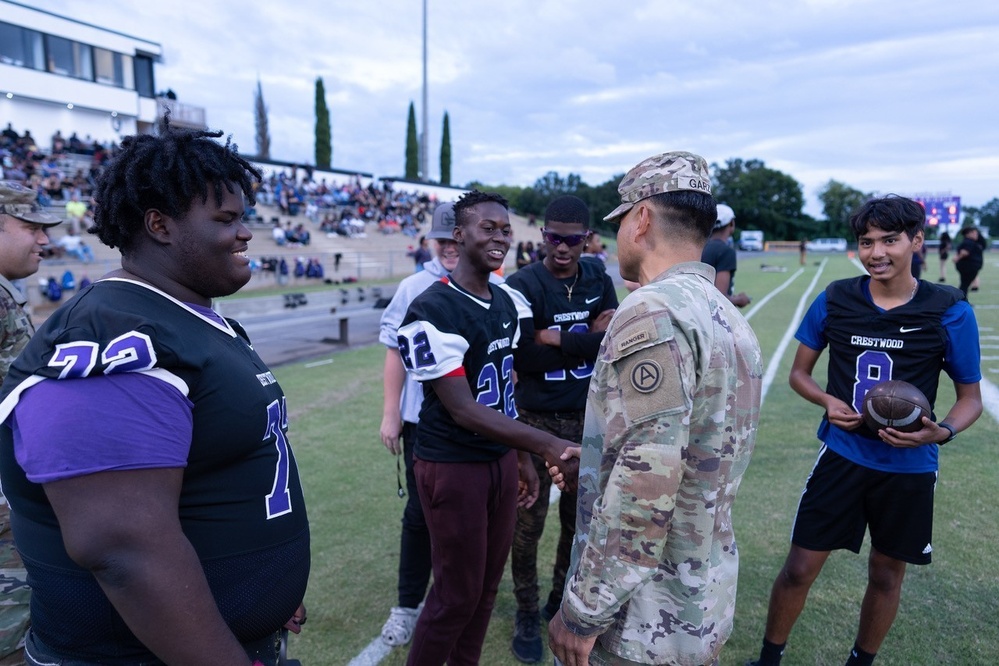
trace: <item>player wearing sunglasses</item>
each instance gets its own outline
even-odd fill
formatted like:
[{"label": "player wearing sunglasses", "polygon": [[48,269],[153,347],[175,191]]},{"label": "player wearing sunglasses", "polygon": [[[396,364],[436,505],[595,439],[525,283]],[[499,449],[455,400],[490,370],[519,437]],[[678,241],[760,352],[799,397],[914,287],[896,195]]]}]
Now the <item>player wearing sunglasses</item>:
[{"label": "player wearing sunglasses", "polygon": [[[579,261],[589,235],[589,208],[576,196],[561,196],[547,206],[542,234],[545,246],[545,260],[524,267],[509,277],[506,284],[522,293],[531,306],[532,318],[520,320],[521,340],[513,355],[518,379],[514,394],[520,421],[573,442],[581,442],[587,387],[603,334],[617,305],[617,296],[610,278],[599,261]],[[551,481],[541,458],[533,456],[541,486],[538,501],[528,508],[519,508],[512,552],[512,570],[518,609],[511,648],[517,659],[528,664],[542,660],[537,552],[548,509],[547,499]],[[543,611],[546,622],[559,610],[575,529],[576,492],[563,493],[559,502],[560,533],[550,593]]]}]

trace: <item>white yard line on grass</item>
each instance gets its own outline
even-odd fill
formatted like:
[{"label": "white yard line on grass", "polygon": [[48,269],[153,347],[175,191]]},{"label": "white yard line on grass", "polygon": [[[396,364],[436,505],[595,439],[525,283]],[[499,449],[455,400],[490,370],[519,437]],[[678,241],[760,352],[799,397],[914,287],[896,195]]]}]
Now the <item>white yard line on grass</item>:
[{"label": "white yard line on grass", "polygon": [[818,270],[806,291],[799,300],[797,307],[790,323],[767,367],[762,382],[761,407],[765,400],[770,386],[775,376],[783,356],[797,328],[809,298],[826,266],[828,259],[823,259]]},{"label": "white yard line on grass", "polygon": [[773,297],[782,291],[804,272],[804,269],[799,268],[796,272],[789,277],[784,283],[769,293],[752,307],[745,315],[745,319],[748,320]]},{"label": "white yard line on grass", "polygon": [[386,644],[379,636],[372,641],[359,655],[350,661],[348,666],[375,666],[381,662],[391,651],[392,647]]},{"label": "white yard line on grass", "polygon": [[993,419],[994,421],[999,422],[999,387],[984,377],[981,381],[981,389],[983,404],[985,409]]}]

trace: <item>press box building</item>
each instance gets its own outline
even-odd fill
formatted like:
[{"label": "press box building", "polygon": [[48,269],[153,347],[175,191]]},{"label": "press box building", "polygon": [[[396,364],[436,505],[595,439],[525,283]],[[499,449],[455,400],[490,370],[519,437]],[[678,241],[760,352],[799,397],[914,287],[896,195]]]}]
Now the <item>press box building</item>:
[{"label": "press box building", "polygon": [[172,124],[200,128],[206,127],[205,109],[179,103],[156,94],[154,64],[162,60],[162,46],[158,43],[62,16],[9,0],[0,0],[0,130],[10,123],[19,134],[29,129],[40,148],[49,149],[51,136],[59,129],[67,140],[74,131],[82,141],[87,138],[106,144],[131,134],[148,132],[168,108]]}]

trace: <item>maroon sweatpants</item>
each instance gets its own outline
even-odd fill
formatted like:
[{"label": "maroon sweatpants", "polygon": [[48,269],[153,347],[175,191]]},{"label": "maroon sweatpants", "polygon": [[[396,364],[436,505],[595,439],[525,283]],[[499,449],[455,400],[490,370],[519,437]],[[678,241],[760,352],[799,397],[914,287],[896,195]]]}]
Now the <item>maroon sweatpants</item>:
[{"label": "maroon sweatpants", "polygon": [[478,664],[494,602],[511,546],[516,518],[518,483],[517,453],[511,450],[499,460],[487,463],[436,463],[416,459],[415,470],[420,499],[431,538],[433,582],[417,625],[407,661],[408,666],[461,666]]}]

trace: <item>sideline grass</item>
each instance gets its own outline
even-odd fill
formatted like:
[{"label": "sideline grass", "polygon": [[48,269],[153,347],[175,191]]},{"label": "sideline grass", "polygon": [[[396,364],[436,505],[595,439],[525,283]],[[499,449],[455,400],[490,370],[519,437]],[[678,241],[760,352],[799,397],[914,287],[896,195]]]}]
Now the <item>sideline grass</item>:
[{"label": "sideline grass", "polygon": [[[402,500],[397,497],[395,459],[386,453],[378,437],[381,409],[381,369],[385,349],[375,346],[334,355],[331,364],[309,367],[299,363],[274,370],[288,397],[292,441],[303,477],[313,533],[313,569],[307,599],[310,619],[302,634],[291,639],[290,654],[308,666],[347,664],[376,636],[395,599]],[[996,423],[987,415],[942,452],[935,516],[934,563],[927,567],[909,567],[898,617],[876,663],[901,666],[994,663],[999,652],[999,625],[995,621],[999,591],[999,550],[993,545],[999,522],[994,500],[999,491],[992,450]],[[770,586],[784,558],[796,501],[819,446],[814,435],[821,411],[794,394],[786,383],[794,345],[784,357],[763,409],[757,448],[736,502],[734,519],[741,553],[740,585],[734,633],[721,657],[723,666],[741,664],[758,653]],[[852,643],[866,576],[867,545],[860,555],[836,552],[827,564],[793,633],[784,662],[785,666],[842,664]],[[768,362],[796,306],[815,273],[817,257],[810,257],[804,273],[751,319]],[[758,300],[799,269],[797,253],[763,259],[741,257],[736,286]],[[509,571],[502,584],[481,661],[483,665],[517,665],[509,650],[515,608]],[[987,259],[982,291],[971,294],[984,336],[999,336],[999,273]],[[858,274],[844,255],[832,255],[812,297],[831,280]],[[557,521],[551,511],[539,561],[551,565]],[[937,403],[945,411],[953,402],[951,383],[944,377]],[[397,648],[381,663],[392,666],[405,663],[406,648]],[[983,362],[983,374],[994,381],[999,377],[999,361]],[[786,273],[761,272],[759,263],[787,266]]]}]

